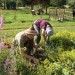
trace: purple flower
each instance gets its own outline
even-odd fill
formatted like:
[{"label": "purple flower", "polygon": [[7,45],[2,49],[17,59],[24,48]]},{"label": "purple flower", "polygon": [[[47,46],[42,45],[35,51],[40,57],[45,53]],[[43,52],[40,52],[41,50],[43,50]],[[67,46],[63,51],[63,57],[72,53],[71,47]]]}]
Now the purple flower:
[{"label": "purple flower", "polygon": [[0,44],[0,48],[3,48],[4,46],[4,42],[1,42]]},{"label": "purple flower", "polygon": [[7,58],[4,65],[4,69],[6,70],[10,62],[10,60],[11,59]]},{"label": "purple flower", "polygon": [[4,24],[4,17],[5,16],[1,15],[0,26],[2,28]]}]

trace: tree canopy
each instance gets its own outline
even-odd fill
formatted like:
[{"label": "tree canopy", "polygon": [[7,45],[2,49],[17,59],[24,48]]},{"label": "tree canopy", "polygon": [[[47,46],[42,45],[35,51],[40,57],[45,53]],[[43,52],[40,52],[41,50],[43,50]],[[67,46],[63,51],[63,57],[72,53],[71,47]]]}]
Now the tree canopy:
[{"label": "tree canopy", "polygon": [[[51,6],[51,7],[63,7],[64,5],[69,5],[71,8],[75,8],[75,0],[0,0],[0,6],[3,6],[4,8],[7,8],[8,7],[6,3],[9,3],[11,7],[11,5],[15,4],[14,2],[16,2],[17,6],[20,4],[22,7],[25,7],[25,6],[31,6],[31,9],[33,9],[34,5],[36,5],[39,4],[42,5],[43,7],[46,7],[46,10],[48,6],[50,7]],[[10,3],[9,2],[10,2]],[[11,4],[12,3],[12,4]]]}]

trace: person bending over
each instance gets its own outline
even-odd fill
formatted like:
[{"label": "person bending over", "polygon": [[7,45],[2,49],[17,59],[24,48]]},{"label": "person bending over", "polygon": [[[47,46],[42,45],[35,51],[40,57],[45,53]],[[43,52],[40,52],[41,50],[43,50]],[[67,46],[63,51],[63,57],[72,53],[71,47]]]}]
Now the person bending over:
[{"label": "person bending over", "polygon": [[15,46],[16,43],[19,47],[19,52],[21,55],[21,51],[25,46],[27,50],[26,49],[27,53],[27,54],[31,54],[32,51],[34,46],[34,36],[37,34],[36,31],[30,28],[24,31],[19,32],[15,37],[13,42]]},{"label": "person bending over", "polygon": [[40,18],[41,19],[38,19],[35,21],[34,22],[32,25],[32,27],[36,30],[37,34],[35,38],[35,44],[37,47],[39,43],[41,38],[41,33],[43,35],[45,42],[46,45],[50,44],[49,43],[49,35],[50,37],[53,33],[53,28],[50,23],[45,20]]}]

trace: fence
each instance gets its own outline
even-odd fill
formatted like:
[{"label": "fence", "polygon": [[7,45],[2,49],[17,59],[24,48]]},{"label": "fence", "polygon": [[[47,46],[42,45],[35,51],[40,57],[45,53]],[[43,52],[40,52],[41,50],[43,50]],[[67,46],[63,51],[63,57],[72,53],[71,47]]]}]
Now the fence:
[{"label": "fence", "polygon": [[73,20],[73,13],[72,9],[60,9],[54,8],[56,9],[49,8],[49,19],[56,19],[57,20],[61,18],[65,20]]}]

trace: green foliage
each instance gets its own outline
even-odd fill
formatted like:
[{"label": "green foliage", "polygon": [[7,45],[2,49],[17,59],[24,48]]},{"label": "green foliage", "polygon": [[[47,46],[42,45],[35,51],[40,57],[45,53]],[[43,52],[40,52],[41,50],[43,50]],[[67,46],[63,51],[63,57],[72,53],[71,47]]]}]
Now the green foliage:
[{"label": "green foliage", "polygon": [[7,72],[5,72],[4,65],[5,61],[8,56],[9,49],[7,48],[3,49],[0,49],[1,53],[0,54],[0,74],[3,75],[7,75]]},{"label": "green foliage", "polygon": [[[67,61],[68,59],[74,61],[75,61],[75,57],[74,53],[75,55],[75,50],[71,50],[73,51],[68,51],[62,52],[60,55],[59,53],[60,61],[64,61],[62,60]],[[70,63],[69,62],[69,64],[70,64]]]},{"label": "green foliage", "polygon": [[16,9],[16,2],[14,1],[6,1],[7,10],[8,9]]},{"label": "green foliage", "polygon": [[[14,58],[14,56],[17,60],[16,59],[16,64],[14,68],[16,68],[16,70],[17,74],[24,75],[67,75],[74,74],[75,66],[75,50],[73,46],[74,46],[73,43],[75,39],[74,36],[75,38],[74,31],[73,33],[68,31],[62,31],[64,32],[59,32],[55,34],[50,38],[51,46],[47,48],[48,47],[45,47],[47,54],[45,54],[49,57],[47,58],[43,61],[42,61],[39,63],[38,63],[36,67],[32,66],[32,64],[26,60],[24,59],[23,58],[21,55],[17,54],[13,53],[15,54],[11,57]],[[4,56],[2,53],[1,59],[3,62],[0,63],[3,64],[4,64],[4,60],[5,58],[6,60],[5,56],[6,57],[9,55]],[[5,74],[3,73],[4,71],[4,69],[2,69],[3,71],[0,73]],[[16,52],[16,47],[15,50]],[[8,53],[8,50],[7,51]]]},{"label": "green foliage", "polygon": [[[75,69],[75,32],[73,32],[67,31],[63,29],[66,29],[66,27],[64,27],[66,25],[67,27],[69,24],[70,28],[70,29],[74,31],[75,29],[74,30],[72,29],[75,27],[73,27],[75,24],[75,22],[71,21],[60,23],[57,21],[51,21],[49,22],[53,25],[55,33],[54,34],[51,38],[50,36],[50,45],[48,48],[46,45],[45,49],[46,51],[45,55],[47,55],[47,57],[44,61],[40,61],[37,65],[36,63],[36,66],[34,66],[20,55],[15,53],[14,54],[13,56],[12,54],[12,59],[16,58],[16,64],[14,68],[16,68],[16,72],[21,75],[70,75],[70,74],[74,75]],[[8,42],[6,41],[10,42],[8,41],[12,42],[12,40],[16,34],[17,33],[25,29],[26,28],[30,27],[32,23],[35,19],[39,18],[39,16],[34,17],[30,14],[25,14],[24,10],[23,12],[21,12],[17,11],[16,14],[16,17],[15,14],[14,16],[15,12],[12,11],[12,13],[10,12],[6,12],[4,13],[5,17],[5,22],[4,29],[6,30],[2,30],[0,34],[0,36],[1,34],[3,38],[6,32],[8,34],[8,38],[7,39],[3,39],[3,41]],[[5,48],[1,50],[3,52],[0,55],[0,72],[2,75],[6,75],[8,73],[5,73],[5,71],[3,67],[5,60],[9,55],[8,56],[9,50],[8,48]],[[43,15],[42,17],[45,19],[47,19],[47,16]],[[40,42],[43,44],[44,41]],[[8,23],[10,21],[13,23]],[[59,27],[54,27],[56,26],[61,26]],[[16,51],[16,47],[14,50]],[[63,28],[61,28],[62,26],[63,26]],[[62,29],[63,31],[60,30]],[[42,37],[41,39],[43,40]]]},{"label": "green foliage", "polygon": [[52,43],[51,48],[52,46],[56,48],[54,49],[58,48],[59,45],[62,49],[63,47],[63,50],[71,50],[72,47],[74,47],[74,45],[72,41],[67,38],[55,37],[51,39],[51,43],[52,41],[51,45]]},{"label": "green foliage", "polygon": [[[51,49],[52,47],[56,49],[59,47],[64,49],[62,50],[72,50],[70,49],[75,48],[75,43],[73,42],[75,39],[74,40],[75,34],[74,36],[75,33],[71,33],[67,31],[63,31],[56,33],[56,35],[52,36],[50,39],[51,45]],[[64,37],[65,37],[65,38],[64,39]]]},{"label": "green foliage", "polygon": [[69,4],[71,8],[75,9],[75,1],[73,0],[68,0],[67,3],[68,4]]},{"label": "green foliage", "polygon": [[47,59],[45,60],[44,61],[40,66],[39,64],[38,71],[38,75],[60,75],[61,73],[61,66],[59,62],[57,63],[49,63],[51,62]]},{"label": "green foliage", "polygon": [[[3,62],[4,64],[4,62],[7,57],[9,49],[5,48],[7,49],[0,49],[1,53],[0,54],[0,66]],[[4,53],[5,53],[5,54],[4,55]]]},{"label": "green foliage", "polygon": [[62,73],[65,75],[70,75],[70,70],[69,72],[68,68],[63,68]]},{"label": "green foliage", "polygon": [[53,6],[57,7],[61,7],[66,4],[66,0],[51,0],[50,2],[52,3],[49,3]]}]

